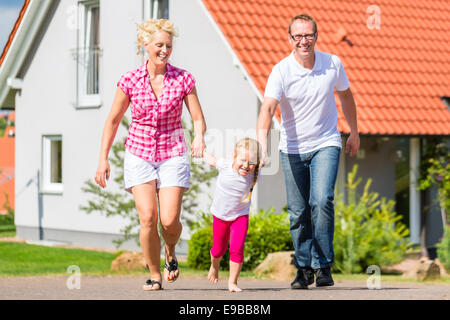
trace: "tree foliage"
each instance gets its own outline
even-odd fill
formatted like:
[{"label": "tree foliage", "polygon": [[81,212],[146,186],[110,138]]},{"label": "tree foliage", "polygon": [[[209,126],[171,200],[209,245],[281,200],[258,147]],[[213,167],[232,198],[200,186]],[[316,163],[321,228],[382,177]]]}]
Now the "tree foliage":
[{"label": "tree foliage", "polygon": [[444,213],[443,215],[445,218],[444,224],[449,224],[450,222],[449,218],[450,206],[450,157],[449,150],[444,141],[431,141],[425,144],[425,149],[421,166],[421,178],[419,182],[419,188],[422,190],[426,190],[436,185],[438,189],[438,201]]},{"label": "tree foliage", "polygon": [[362,182],[362,178],[356,178],[357,170],[357,164],[349,174],[345,189],[347,200],[344,199],[343,194],[338,193],[335,203],[335,233],[334,237],[335,259],[334,269],[344,273],[356,273],[363,272],[371,265],[386,266],[401,261],[405,253],[412,245],[407,237],[409,233],[408,228],[400,221],[402,217],[394,212],[395,203],[393,200],[379,199],[379,194],[369,191],[372,180],[368,179],[361,195],[356,193],[357,186]]}]

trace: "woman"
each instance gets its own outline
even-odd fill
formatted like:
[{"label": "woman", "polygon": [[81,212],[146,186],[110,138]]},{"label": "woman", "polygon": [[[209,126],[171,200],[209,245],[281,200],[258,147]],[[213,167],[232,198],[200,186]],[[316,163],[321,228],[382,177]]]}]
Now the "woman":
[{"label": "woman", "polygon": [[200,104],[196,92],[194,79],[190,73],[169,64],[168,60],[172,52],[172,41],[176,33],[173,23],[164,19],[151,19],[138,27],[138,51],[143,45],[148,55],[148,59],[144,65],[123,75],[118,83],[114,100],[103,131],[99,163],[95,180],[102,188],[106,187],[105,178],[109,179],[110,171],[108,155],[121,120],[129,105],[131,105],[132,121],[125,144],[124,171],[125,189],[133,194],[140,221],[140,242],[144,257],[150,271],[150,278],[143,287],[144,290],[162,290],[162,281],[160,269],[160,256],[161,248],[158,230],[158,205],[162,229],[161,234],[165,241],[165,263],[164,276],[169,283],[175,281],[179,274],[177,261],[175,255],[175,246],[181,234],[180,212],[183,193],[189,188],[189,161],[181,123],[182,106],[184,101],[191,116],[194,124],[195,137],[191,145],[192,157],[202,157],[205,149],[204,134],[206,127]]}]

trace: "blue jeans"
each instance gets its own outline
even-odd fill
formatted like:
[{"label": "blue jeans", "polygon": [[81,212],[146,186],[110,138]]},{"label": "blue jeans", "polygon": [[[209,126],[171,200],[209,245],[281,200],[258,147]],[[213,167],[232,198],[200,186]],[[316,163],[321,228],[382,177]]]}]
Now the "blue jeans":
[{"label": "blue jeans", "polygon": [[332,267],[334,259],[333,241],[334,233],[334,191],[339,163],[340,147],[326,147],[306,154],[289,154],[280,152],[281,161],[285,179],[287,198],[287,208],[290,218],[290,230],[295,252],[295,264],[297,268],[304,267],[310,267],[314,269]]}]

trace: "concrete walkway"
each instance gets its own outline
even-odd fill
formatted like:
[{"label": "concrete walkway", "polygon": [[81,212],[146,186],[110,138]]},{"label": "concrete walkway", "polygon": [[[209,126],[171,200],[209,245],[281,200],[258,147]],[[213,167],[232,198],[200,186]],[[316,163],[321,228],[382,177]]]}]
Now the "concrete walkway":
[{"label": "concrete walkway", "polygon": [[[146,292],[141,289],[146,279],[145,275],[81,276],[78,282],[68,276],[12,277],[9,278],[0,277],[0,300],[20,300],[24,299],[31,300],[39,299],[48,300],[65,300],[69,299],[82,300],[90,299],[95,300],[183,300],[450,300],[450,284],[411,283],[403,282],[384,282],[381,278],[381,289],[369,290],[365,281],[335,281],[335,287],[317,288],[314,285],[310,286],[310,290],[291,290],[288,282],[284,282],[246,278],[240,279],[239,285],[244,291],[240,293],[228,293],[227,288],[227,282],[225,278],[215,285],[211,285],[205,277],[191,276],[182,276],[174,283],[163,283],[164,290],[156,292]],[[68,284],[72,287],[76,289],[68,289]],[[79,285],[79,289],[75,288]]]}]

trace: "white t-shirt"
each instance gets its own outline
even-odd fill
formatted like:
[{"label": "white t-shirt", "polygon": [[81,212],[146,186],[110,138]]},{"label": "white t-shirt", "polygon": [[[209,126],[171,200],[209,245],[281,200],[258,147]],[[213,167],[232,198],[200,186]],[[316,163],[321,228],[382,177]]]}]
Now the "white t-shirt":
[{"label": "white t-shirt", "polygon": [[334,55],[315,50],[315,63],[312,71],[303,67],[295,60],[293,52],[274,66],[266,85],[265,96],[274,98],[280,102],[282,123],[281,127],[279,149],[286,153],[307,153],[328,146],[334,146],[341,147],[341,136],[337,128],[337,109],[334,96],[334,90],[343,91],[349,88],[349,82],[340,59]]},{"label": "white t-shirt", "polygon": [[213,215],[220,219],[227,221],[234,220],[240,216],[249,214],[251,201],[246,202],[242,201],[247,198],[255,175],[253,173],[246,176],[242,176],[232,168],[233,161],[221,158],[217,160],[216,167],[219,171],[212,205],[210,209]]}]

